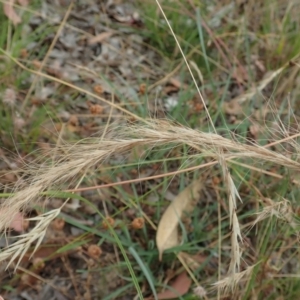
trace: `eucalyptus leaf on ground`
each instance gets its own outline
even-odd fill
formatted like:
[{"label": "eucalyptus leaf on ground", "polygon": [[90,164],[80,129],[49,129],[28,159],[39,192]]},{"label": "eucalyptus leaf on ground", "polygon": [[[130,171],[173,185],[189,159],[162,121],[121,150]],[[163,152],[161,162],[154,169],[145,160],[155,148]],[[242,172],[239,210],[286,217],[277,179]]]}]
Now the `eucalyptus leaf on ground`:
[{"label": "eucalyptus leaf on ground", "polygon": [[158,226],[156,237],[156,241],[159,254],[159,258],[161,261],[163,252],[166,250],[176,246],[179,244],[178,231],[178,225],[185,213],[191,212],[193,209],[197,200],[199,199],[199,194],[202,188],[202,185],[199,180],[196,180],[182,191],[171,203],[163,214]]}]

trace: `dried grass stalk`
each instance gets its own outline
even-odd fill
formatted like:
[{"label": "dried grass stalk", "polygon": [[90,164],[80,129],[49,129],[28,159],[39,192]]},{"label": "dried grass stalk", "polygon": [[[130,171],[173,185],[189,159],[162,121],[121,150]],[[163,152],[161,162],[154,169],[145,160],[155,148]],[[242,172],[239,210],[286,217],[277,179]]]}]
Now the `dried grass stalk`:
[{"label": "dried grass stalk", "polygon": [[224,292],[224,294],[228,293],[229,291],[234,289],[239,283],[243,282],[244,286],[246,285],[245,283],[250,278],[254,268],[257,265],[254,265],[247,268],[247,269],[243,271],[230,276],[224,278],[218,281],[213,284],[213,289],[219,289]]},{"label": "dried grass stalk", "polygon": [[37,240],[34,251],[32,252],[32,256],[41,243],[45,235],[47,229],[52,220],[53,220],[60,214],[60,209],[54,209],[42,215],[29,219],[29,220],[38,222],[34,228],[29,232],[25,234],[19,236],[19,240],[6,248],[0,253],[0,261],[2,261],[10,258],[9,262],[7,263],[6,268],[8,268],[14,261],[16,270],[21,261],[24,256],[27,252],[32,243]]},{"label": "dried grass stalk", "polygon": [[[178,145],[186,144],[200,152],[202,156],[210,157],[220,162],[228,189],[230,210],[230,222],[232,226],[232,260],[231,271],[234,272],[239,269],[239,240],[241,236],[236,214],[236,197],[239,197],[225,162],[227,157],[244,158],[250,158],[255,161],[264,161],[287,167],[293,169],[300,169],[300,163],[284,155],[254,144],[245,144],[225,138],[217,134],[201,132],[190,128],[172,124],[166,121],[153,120],[146,125],[130,125],[117,128],[112,128],[107,133],[106,138],[96,139],[86,139],[73,145],[61,145],[54,149],[55,159],[52,164],[46,165],[45,163],[37,167],[33,165],[26,168],[22,186],[16,186],[16,194],[4,201],[1,205],[0,209],[4,208],[7,213],[0,218],[0,231],[6,228],[12,216],[21,209],[39,200],[43,191],[50,190],[60,190],[67,187],[72,181],[79,177],[82,172],[99,165],[108,160],[113,156],[127,153],[128,151],[137,146],[146,146],[150,147],[161,146],[169,144]],[[24,247],[21,242],[19,247]],[[47,222],[47,218],[45,218],[45,225]]]}]

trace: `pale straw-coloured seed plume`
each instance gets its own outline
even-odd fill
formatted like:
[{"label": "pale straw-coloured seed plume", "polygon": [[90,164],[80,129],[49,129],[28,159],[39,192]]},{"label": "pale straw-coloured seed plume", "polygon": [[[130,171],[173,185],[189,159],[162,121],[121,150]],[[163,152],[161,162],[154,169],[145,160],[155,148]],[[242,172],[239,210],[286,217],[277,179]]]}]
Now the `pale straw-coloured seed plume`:
[{"label": "pale straw-coloured seed plume", "polygon": [[228,272],[230,276],[236,272],[240,272],[240,258],[241,256],[239,243],[242,242],[242,238],[239,224],[238,219],[236,214],[237,204],[236,197],[241,201],[241,199],[237,190],[234,183],[224,159],[221,154],[219,159],[223,174],[223,177],[225,181],[225,185],[227,188],[228,199],[229,205],[229,221],[230,227],[232,231],[231,236],[231,259],[229,268]]},{"label": "pale straw-coloured seed plume", "polygon": [[293,228],[295,229],[297,226],[294,213],[291,207],[290,201],[286,199],[284,199],[280,200],[282,201],[276,202],[268,198],[265,199],[266,204],[262,211],[256,213],[256,218],[253,222],[250,227],[250,230],[257,224],[265,219],[275,217],[286,222]]},{"label": "pale straw-coloured seed plume", "polygon": [[16,259],[15,266],[16,270],[21,261],[24,256],[33,242],[37,241],[35,247],[34,251],[31,253],[34,253],[41,243],[45,235],[46,231],[52,220],[53,220],[60,214],[60,209],[54,209],[42,215],[32,218],[27,219],[30,221],[37,221],[37,223],[33,229],[29,232],[25,234],[18,236],[19,240],[5,248],[0,252],[0,261],[10,259],[5,268],[8,268]]},{"label": "pale straw-coloured seed plume", "polygon": [[[41,193],[49,190],[58,191],[67,189],[71,182],[79,179],[83,172],[100,165],[115,155],[125,154],[136,146],[144,146],[151,147],[171,145],[187,145],[196,150],[204,156],[221,163],[226,184],[228,188],[230,211],[230,216],[233,232],[232,236],[233,246],[231,271],[238,269],[239,263],[239,248],[240,231],[235,211],[236,205],[236,197],[239,197],[227,167],[228,160],[248,158],[255,162],[265,161],[293,169],[300,170],[300,163],[284,155],[255,144],[246,144],[225,138],[217,134],[203,132],[170,123],[166,121],[152,120],[147,125],[141,124],[110,128],[106,137],[97,139],[87,139],[72,145],[62,145],[53,150],[55,160],[47,165],[43,163],[40,167],[28,165],[25,169],[25,176],[21,186],[16,186],[16,193],[2,203],[0,209],[4,208],[7,213],[0,218],[0,230],[5,229],[12,216],[21,209],[36,202],[41,199]],[[33,243],[33,237],[28,240]],[[48,224],[46,216],[44,222]],[[20,242],[19,247],[24,247]],[[18,251],[16,246],[13,251]],[[2,257],[6,255],[4,250]],[[13,255],[12,249],[9,254]],[[37,239],[39,235],[34,235]]]},{"label": "pale straw-coloured seed plume", "polygon": [[241,272],[236,273],[231,276],[226,277],[212,284],[213,288],[214,289],[218,289],[226,293],[233,289],[234,288],[240,283],[247,282],[251,276],[252,273],[254,268],[257,264],[250,266],[245,270]]}]

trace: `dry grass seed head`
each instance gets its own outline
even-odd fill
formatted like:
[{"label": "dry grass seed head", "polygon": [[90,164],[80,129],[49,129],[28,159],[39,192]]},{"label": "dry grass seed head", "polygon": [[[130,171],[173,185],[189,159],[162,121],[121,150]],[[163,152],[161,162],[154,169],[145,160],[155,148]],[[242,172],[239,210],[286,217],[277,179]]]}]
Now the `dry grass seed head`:
[{"label": "dry grass seed head", "polygon": [[[101,143],[96,139],[87,139],[73,145],[61,145],[54,149],[55,157],[54,163],[48,167],[44,164],[39,168],[27,166],[28,178],[24,178],[22,185],[28,187],[16,191],[15,195],[5,200],[1,207],[6,209],[7,213],[0,220],[0,230],[5,229],[13,214],[29,204],[34,204],[47,189],[58,190],[65,188],[65,184],[79,177],[82,172],[106,161],[113,155],[123,154],[137,146],[146,146],[151,147],[169,145],[167,144],[181,145],[185,144],[201,152],[201,156],[206,156],[221,162],[225,178],[229,189],[231,218],[237,220],[234,214],[238,194],[225,163],[227,158],[250,158],[256,161],[266,161],[293,169],[300,169],[300,163],[282,154],[274,152],[258,145],[243,144],[223,137],[217,134],[207,133],[172,124],[166,121],[153,120],[146,125],[129,125],[125,127],[114,127],[107,133],[108,139],[101,139]],[[37,239],[41,242],[40,237],[46,229],[49,223],[49,217],[52,221],[57,214],[55,209],[50,215],[39,216],[39,223],[32,231],[26,234],[16,243],[1,253],[0,260],[14,254],[14,258],[28,249],[30,243]],[[233,225],[235,241],[233,247],[236,267],[239,254],[237,250],[238,238],[240,234],[237,221]]]},{"label": "dry grass seed head", "polygon": [[285,199],[281,200],[283,201],[276,202],[268,198],[264,200],[267,202],[267,203],[261,212],[256,213],[257,217],[256,218],[251,225],[249,230],[250,230],[256,225],[260,222],[268,218],[272,218],[274,216],[278,219],[282,220],[288,223],[291,227],[295,229],[297,225],[295,220],[295,216],[292,209],[289,201]]},{"label": "dry grass seed head", "polygon": [[254,265],[247,268],[247,269],[241,272],[235,273],[224,278],[216,282],[212,285],[214,290],[217,289],[219,289],[225,293],[225,294],[231,290],[232,291],[234,290],[241,281],[243,281],[244,286],[246,285],[245,282],[251,278],[251,275],[253,270],[256,265]]},{"label": "dry grass seed head", "polygon": [[55,209],[42,215],[28,219],[31,221],[37,221],[36,225],[30,232],[20,235],[19,236],[19,240],[16,242],[3,249],[0,254],[0,261],[6,260],[10,258],[9,262],[7,264],[6,269],[17,259],[18,259],[15,265],[16,270],[21,261],[23,257],[33,242],[37,241],[35,248],[32,254],[34,253],[41,243],[45,235],[47,229],[50,224],[60,213],[60,209]]}]

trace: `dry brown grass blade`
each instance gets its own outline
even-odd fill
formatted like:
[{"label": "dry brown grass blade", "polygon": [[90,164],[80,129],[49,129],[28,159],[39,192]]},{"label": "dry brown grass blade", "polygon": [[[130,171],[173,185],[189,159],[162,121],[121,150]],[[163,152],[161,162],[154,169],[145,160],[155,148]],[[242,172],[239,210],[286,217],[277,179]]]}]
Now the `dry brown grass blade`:
[{"label": "dry brown grass blade", "polygon": [[31,73],[49,80],[69,87],[73,89],[89,96],[100,101],[100,103],[102,102],[107,104],[112,107],[113,107],[122,112],[126,115],[130,116],[132,119],[141,121],[142,122],[147,123],[147,121],[133,113],[122,107],[122,106],[107,100],[103,97],[101,97],[98,95],[71,83],[66,81],[47,74],[46,73],[34,70],[27,67],[23,64],[17,59],[13,57],[8,53],[2,49],[0,49],[1,54],[2,53],[11,60],[17,65],[24,70],[25,70]]},{"label": "dry brown grass blade", "polygon": [[286,66],[283,66],[275,71],[271,72],[267,77],[262,80],[254,87],[249,90],[245,93],[237,97],[230,101],[235,101],[239,103],[242,103],[251,98],[258,93],[259,93],[276,77],[284,70]]},{"label": "dry brown grass blade", "polygon": [[267,77],[262,80],[255,86],[251,88],[243,94],[240,95],[233,99],[229,102],[224,103],[224,107],[225,111],[229,113],[238,114],[242,113],[242,107],[241,105],[248,100],[249,100],[255,96],[256,94],[261,93],[264,88],[286,68],[286,65],[270,73]]},{"label": "dry brown grass blade", "polygon": [[156,236],[156,242],[159,253],[159,259],[162,260],[162,255],[164,251],[173,247],[179,244],[178,229],[179,223],[185,212],[189,212],[194,208],[195,200],[199,197],[199,193],[202,188],[202,183],[196,180],[182,191],[171,203],[167,208],[162,216],[158,225]]},{"label": "dry brown grass blade", "polygon": [[[38,72],[41,72],[45,65],[49,57],[52,50],[57,42],[60,35],[72,10],[74,3],[72,0],[60,25],[48,49],[46,54],[45,55],[43,60],[38,69]],[[33,80],[31,85],[22,104],[21,111],[23,111],[28,102],[29,99],[40,77],[36,75]]]}]

